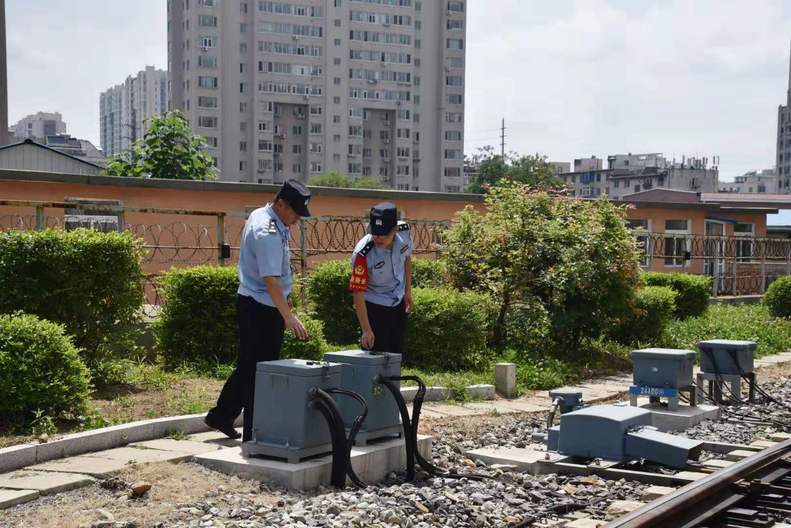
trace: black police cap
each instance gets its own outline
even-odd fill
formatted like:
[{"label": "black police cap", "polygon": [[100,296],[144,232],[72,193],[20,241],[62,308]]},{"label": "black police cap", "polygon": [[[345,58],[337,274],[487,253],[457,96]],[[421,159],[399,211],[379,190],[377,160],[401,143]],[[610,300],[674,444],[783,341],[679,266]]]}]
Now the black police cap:
[{"label": "black police cap", "polygon": [[311,195],[311,193],[307,187],[296,179],[290,179],[285,181],[275,198],[276,201],[279,198],[285,200],[301,217],[307,217],[311,216],[308,207]]},{"label": "black police cap", "polygon": [[395,205],[388,202],[384,202],[373,207],[370,212],[370,230],[372,234],[378,236],[387,235],[397,225],[398,217],[397,209]]}]

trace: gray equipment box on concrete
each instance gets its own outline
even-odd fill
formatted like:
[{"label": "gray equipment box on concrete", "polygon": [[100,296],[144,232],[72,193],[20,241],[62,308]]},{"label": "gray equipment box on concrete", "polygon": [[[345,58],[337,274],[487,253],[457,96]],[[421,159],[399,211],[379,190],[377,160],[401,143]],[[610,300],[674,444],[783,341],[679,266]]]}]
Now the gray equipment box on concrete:
[{"label": "gray equipment box on concrete", "polygon": [[332,448],[329,429],[323,416],[319,411],[308,406],[310,399],[309,391],[313,388],[335,388],[341,386],[341,364],[291,359],[256,363],[255,394],[252,440],[243,444],[242,449],[245,456],[261,455],[286,459],[290,462],[297,462],[304,458],[330,452]]},{"label": "gray equipment box on concrete", "polygon": [[631,356],[633,363],[633,381],[634,385],[642,387],[673,388],[677,389],[691,386],[694,362],[696,355],[694,351],[654,348],[631,351]]},{"label": "gray equipment box on concrete", "polygon": [[582,392],[579,388],[565,387],[554,389],[549,391],[549,396],[552,401],[561,400],[558,407],[562,414],[573,411],[578,406],[582,403]]},{"label": "gray equipment box on concrete", "polygon": [[698,345],[701,352],[701,371],[710,374],[737,375],[752,373],[754,369],[754,353],[757,347],[756,343],[751,341],[721,340],[700,341]]},{"label": "gray equipment box on concrete", "polygon": [[[342,376],[341,387],[359,394],[366,400],[368,407],[368,414],[357,437],[357,443],[361,445],[372,439],[400,434],[401,430],[399,410],[394,398],[384,386],[373,381],[380,375],[384,377],[399,376],[401,369],[401,354],[353,350],[325,354],[325,359],[342,364]],[[338,402],[346,427],[350,428],[353,421],[360,413],[360,404],[350,398],[339,397]],[[395,382],[398,387],[400,382]]]},{"label": "gray equipment box on concrete", "polygon": [[631,428],[639,426],[650,426],[652,420],[650,411],[634,407],[606,405],[588,407],[561,415],[558,443],[558,452],[565,455],[618,461],[626,459],[625,444],[625,434]]}]

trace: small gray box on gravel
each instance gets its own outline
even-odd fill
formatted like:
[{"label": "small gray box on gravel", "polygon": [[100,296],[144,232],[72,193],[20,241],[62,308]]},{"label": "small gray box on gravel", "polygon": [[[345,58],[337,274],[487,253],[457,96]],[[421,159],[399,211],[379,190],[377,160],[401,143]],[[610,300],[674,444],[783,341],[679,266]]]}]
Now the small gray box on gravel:
[{"label": "small gray box on gravel", "polygon": [[754,372],[754,353],[757,347],[757,343],[750,341],[724,340],[708,340],[699,342],[698,346],[701,352],[701,371],[706,373],[732,375],[739,375]]},{"label": "small gray box on gravel", "polygon": [[688,350],[664,349],[658,347],[631,351],[631,356],[633,364],[633,381],[634,385],[642,387],[673,388],[677,389],[691,386],[694,361],[696,356],[695,352]]}]

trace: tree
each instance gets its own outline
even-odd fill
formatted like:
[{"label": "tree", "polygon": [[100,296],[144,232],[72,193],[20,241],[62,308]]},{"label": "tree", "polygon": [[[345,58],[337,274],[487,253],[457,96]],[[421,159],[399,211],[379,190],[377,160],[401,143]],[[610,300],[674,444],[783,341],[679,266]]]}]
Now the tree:
[{"label": "tree", "polygon": [[189,123],[184,115],[179,111],[170,111],[163,115],[152,118],[149,128],[143,138],[135,142],[130,150],[117,155],[108,163],[107,170],[108,175],[147,178],[202,180],[212,180],[216,178],[216,171],[212,157],[205,152],[206,142],[202,136],[192,135]]},{"label": "tree", "polygon": [[586,201],[554,196],[519,182],[503,181],[491,187],[486,197],[487,212],[481,214],[469,206],[457,216],[457,220],[445,235],[443,255],[453,286],[489,292],[499,305],[498,314],[493,330],[492,343],[497,349],[514,345],[514,339],[532,343],[533,349],[574,353],[584,338],[596,338],[634,310],[635,290],[639,281],[639,266],[636,246],[624,223],[625,209],[606,200]]},{"label": "tree", "polygon": [[382,181],[371,177],[351,178],[347,175],[334,171],[309,178],[308,185],[315,186],[343,188],[374,189],[384,189],[388,188]]},{"label": "tree", "polygon": [[468,192],[477,193],[484,193],[493,185],[505,180],[523,183],[535,188],[539,188],[547,190],[559,190],[563,184],[556,176],[554,168],[546,161],[546,157],[538,155],[519,155],[515,153],[510,153],[505,155],[497,154],[492,146],[484,146],[468,162],[474,166],[478,166],[478,170],[467,189]]}]

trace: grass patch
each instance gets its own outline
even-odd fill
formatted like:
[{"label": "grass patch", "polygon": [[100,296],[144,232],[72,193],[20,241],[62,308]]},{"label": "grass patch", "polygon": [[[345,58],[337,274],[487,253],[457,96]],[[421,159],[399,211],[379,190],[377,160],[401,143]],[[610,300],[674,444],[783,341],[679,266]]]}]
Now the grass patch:
[{"label": "grass patch", "polygon": [[723,339],[756,341],[757,345],[756,356],[758,357],[780,353],[791,349],[791,321],[772,317],[764,304],[738,306],[722,305],[711,306],[703,315],[683,320],[675,320],[670,323],[661,344],[665,347],[687,349],[697,351],[697,343],[702,340]]}]

